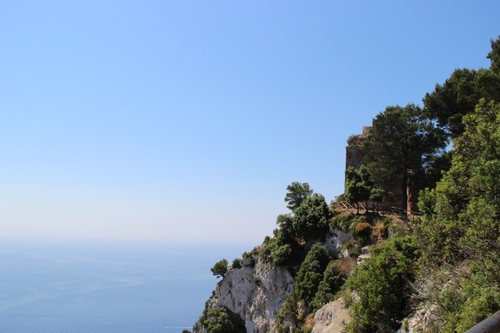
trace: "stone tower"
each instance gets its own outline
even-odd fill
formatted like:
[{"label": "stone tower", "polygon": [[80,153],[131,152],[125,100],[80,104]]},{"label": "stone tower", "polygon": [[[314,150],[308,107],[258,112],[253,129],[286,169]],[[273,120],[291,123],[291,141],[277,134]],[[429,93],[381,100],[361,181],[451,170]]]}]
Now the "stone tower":
[{"label": "stone tower", "polygon": [[[362,133],[357,135],[352,135],[348,138],[347,143],[346,152],[345,169],[351,166],[357,170],[362,165],[365,154],[365,150],[362,148],[365,141],[370,135],[370,126],[364,126],[362,129]],[[418,201],[418,191],[413,191],[409,188],[406,189],[407,193],[407,203],[402,202],[402,196],[401,189],[396,187],[391,192],[394,201],[385,203],[389,205],[395,205],[399,207],[406,205],[408,211],[418,211],[417,203]],[[344,193],[345,191],[346,180],[344,186]]]},{"label": "stone tower", "polygon": [[370,126],[363,126],[361,134],[355,135],[350,136],[347,140],[348,144],[346,148],[346,152],[345,169],[351,166],[356,169],[357,169],[362,165],[363,159],[365,155],[365,151],[363,149],[363,144],[365,140],[369,137],[370,133]]}]

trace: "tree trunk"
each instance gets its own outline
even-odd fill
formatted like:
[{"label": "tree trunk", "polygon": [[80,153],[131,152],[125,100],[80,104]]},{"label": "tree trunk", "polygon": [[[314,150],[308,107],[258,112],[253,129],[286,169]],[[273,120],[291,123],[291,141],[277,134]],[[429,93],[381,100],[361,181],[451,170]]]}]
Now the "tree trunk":
[{"label": "tree trunk", "polygon": [[408,200],[407,192],[409,185],[409,177],[407,168],[404,168],[402,177],[401,190],[401,208],[405,211],[407,212]]}]

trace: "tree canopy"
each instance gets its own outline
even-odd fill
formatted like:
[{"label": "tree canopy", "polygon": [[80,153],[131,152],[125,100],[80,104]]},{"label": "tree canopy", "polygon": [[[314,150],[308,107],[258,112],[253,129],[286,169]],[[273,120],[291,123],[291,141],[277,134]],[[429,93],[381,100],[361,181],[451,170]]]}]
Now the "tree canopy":
[{"label": "tree canopy", "polygon": [[462,117],[468,114],[473,113],[476,105],[482,97],[488,102],[492,100],[500,102],[500,38],[496,40],[491,40],[491,46],[492,50],[488,53],[487,57],[491,62],[490,68],[477,70],[462,68],[464,69],[456,69],[448,79],[442,84],[436,84],[434,91],[426,94],[423,100],[424,104],[424,109],[426,116],[433,120],[437,121],[438,125],[446,131],[452,138],[460,136],[464,130],[464,126],[462,122]]},{"label": "tree canopy", "polygon": [[219,261],[211,268],[211,271],[215,276],[224,278],[228,270],[228,261],[225,259],[223,259]]},{"label": "tree canopy", "polygon": [[323,273],[331,259],[327,248],[323,245],[319,243],[316,243],[307,254],[297,274],[297,275],[294,287],[294,293],[298,301],[305,301],[307,305],[313,300],[315,296],[321,281],[323,280]]},{"label": "tree canopy", "polygon": [[308,183],[292,182],[292,184],[288,185],[286,189],[288,191],[284,199],[287,203],[287,208],[293,211],[300,206],[303,201],[313,193],[313,191],[310,187]]},{"label": "tree canopy", "polygon": [[[350,203],[355,203],[357,206],[357,213],[359,213],[359,207],[358,202],[361,201],[368,200],[370,191],[369,184],[366,184],[363,179],[360,170],[354,168],[351,166],[346,169],[345,174],[346,183],[345,188],[344,196],[346,200]],[[363,165],[362,168],[367,169]]]},{"label": "tree canopy", "polygon": [[423,116],[421,108],[413,104],[409,104],[405,107],[395,106],[388,106],[384,112],[378,114],[373,120],[370,135],[363,145],[366,153],[364,160],[376,183],[381,184],[387,192],[397,189],[400,193],[402,209],[407,209],[407,189],[417,189],[425,184],[425,171],[432,157],[441,154],[446,144],[446,138],[442,130],[436,127],[431,120]]},{"label": "tree canopy", "polygon": [[359,213],[359,201],[365,201],[372,200],[376,202],[381,202],[386,197],[386,193],[379,184],[375,183],[371,174],[367,167],[361,164],[360,168],[356,169],[351,166],[346,169],[345,174],[346,183],[344,197],[350,203],[355,203],[357,207],[357,213]]},{"label": "tree canopy", "polygon": [[304,200],[300,206],[296,208],[292,223],[294,234],[298,237],[306,239],[315,238],[323,238],[329,227],[329,221],[331,217],[331,212],[323,196],[319,194],[315,193]]},{"label": "tree canopy", "polygon": [[430,247],[428,255],[435,258],[458,258],[470,253],[470,249],[482,249],[483,253],[490,252],[500,236],[500,224],[497,215],[500,210],[500,104],[482,102],[477,105],[475,113],[464,117],[465,132],[453,142],[455,146],[451,169],[444,176],[437,186],[435,191],[426,190],[419,205],[422,211],[426,212],[426,218],[423,225],[424,231],[421,236]]}]

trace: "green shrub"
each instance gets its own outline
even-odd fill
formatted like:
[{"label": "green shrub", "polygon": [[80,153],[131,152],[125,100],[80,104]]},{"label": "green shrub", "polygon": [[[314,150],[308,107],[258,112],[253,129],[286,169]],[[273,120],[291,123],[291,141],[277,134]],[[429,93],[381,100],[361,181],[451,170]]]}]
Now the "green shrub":
[{"label": "green shrub", "polygon": [[353,246],[348,248],[348,255],[352,258],[356,258],[360,256],[361,254],[361,249],[357,244]]},{"label": "green shrub", "polygon": [[227,272],[228,268],[228,261],[225,259],[223,259],[214,264],[214,265],[211,269],[212,273],[217,277],[221,277],[224,278]]},{"label": "green shrub", "polygon": [[332,229],[339,228],[345,232],[348,232],[353,221],[356,215],[355,215],[351,213],[347,214],[344,214],[338,215],[332,218],[331,221],[330,226]]},{"label": "green shrub", "polygon": [[289,260],[292,253],[292,249],[290,245],[288,244],[287,244],[275,247],[273,252],[272,253],[271,258],[271,262],[274,266],[278,266],[286,264]]},{"label": "green shrub", "polygon": [[235,258],[232,263],[232,268],[235,269],[239,269],[241,268],[241,264],[242,260],[237,258]]},{"label": "green shrub", "polygon": [[445,261],[441,266],[427,269],[418,280],[417,287],[421,292],[418,299],[421,303],[437,305],[439,320],[432,323],[434,331],[446,333],[464,332],[500,309],[500,280],[497,273],[484,268],[485,263],[471,262],[464,264],[454,265]]},{"label": "green shrub", "polygon": [[357,239],[352,238],[351,240],[342,244],[342,249],[348,251],[348,255],[352,258],[357,258],[361,253],[361,248],[358,244],[356,240]]},{"label": "green shrub", "polygon": [[[255,266],[255,262],[254,255],[258,255],[261,256],[261,254],[262,250],[260,248],[256,247],[254,247],[252,251],[248,252],[245,251],[242,255],[242,262],[249,258],[250,258],[250,266],[253,267]],[[265,250],[265,245],[264,248]]]},{"label": "green shrub", "polygon": [[321,281],[323,280],[323,273],[331,259],[328,249],[323,245],[319,243],[316,243],[307,254],[297,274],[294,289],[294,293],[298,301],[304,301],[308,306],[315,296]]},{"label": "green shrub", "polygon": [[322,195],[314,193],[303,201],[294,211],[294,215],[292,220],[293,236],[306,240],[317,239],[323,239],[329,228],[329,222],[332,214]]},{"label": "green shrub", "polygon": [[284,301],[281,305],[278,313],[276,317],[274,330],[278,333],[289,333],[292,328],[292,330],[297,327],[299,323],[297,319],[297,315],[298,311],[297,301],[293,293],[291,293],[286,297]]},{"label": "green shrub", "polygon": [[370,242],[371,229],[372,225],[368,223],[363,220],[361,220],[357,219],[354,223],[352,227],[352,233],[358,245],[358,247],[361,247],[369,244]]},{"label": "green shrub", "polygon": [[415,262],[417,258],[416,246],[412,237],[408,236],[402,238],[389,240],[373,248],[371,256],[356,271],[355,275],[347,281],[347,287],[357,294],[359,300],[351,305],[351,321],[347,327],[348,332],[364,333],[375,332],[380,325],[395,329],[400,325],[400,321],[410,313],[409,301],[413,290],[408,281],[413,281],[415,272]]},{"label": "green shrub", "polygon": [[340,271],[341,265],[341,260],[330,261],[323,274],[323,278],[318,287],[318,289],[312,302],[311,303],[311,307],[315,310],[319,309],[324,305],[334,300],[336,293],[340,291],[340,289],[345,281],[347,277]]},{"label": "green shrub", "polygon": [[224,307],[208,308],[204,315],[200,318],[198,328],[206,328],[207,332],[214,333],[242,333],[246,332],[244,325],[239,318],[239,316],[234,316],[236,315],[231,313],[228,309]]}]

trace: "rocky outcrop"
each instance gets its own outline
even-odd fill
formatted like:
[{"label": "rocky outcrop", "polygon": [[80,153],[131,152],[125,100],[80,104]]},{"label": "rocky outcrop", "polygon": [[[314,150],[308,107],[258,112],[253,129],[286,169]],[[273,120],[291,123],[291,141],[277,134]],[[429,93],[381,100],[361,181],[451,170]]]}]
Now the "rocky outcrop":
[{"label": "rocky outcrop", "polygon": [[312,333],[341,333],[346,324],[350,322],[350,317],[347,309],[346,309],[342,298],[340,298],[333,302],[327,304],[321,308],[317,311],[314,317],[314,324],[313,328]]},{"label": "rocky outcrop", "polygon": [[325,241],[325,245],[330,251],[334,257],[338,258],[342,256],[342,245],[347,242],[351,240],[352,236],[351,233],[347,233],[339,229],[334,229],[329,232]]},{"label": "rocky outcrop", "polygon": [[[231,314],[239,317],[245,324],[246,333],[265,333],[272,332],[278,312],[287,295],[293,291],[295,280],[288,267],[282,266],[275,267],[259,258],[259,254],[253,254],[241,262],[241,268],[230,268],[222,280],[217,283],[215,292],[216,296],[208,307],[225,307]],[[335,258],[341,257],[342,244],[350,240],[352,235],[339,230],[330,230],[324,243]],[[206,333],[203,327],[198,326],[193,333]],[[323,310],[325,317],[327,310]],[[334,305],[333,309],[337,309]]]},{"label": "rocky outcrop", "polygon": [[404,319],[401,328],[395,333],[413,333],[423,331],[427,329],[429,325],[437,320],[437,305],[434,304],[427,308],[420,309],[410,316]]},{"label": "rocky outcrop", "polygon": [[[216,292],[219,296],[215,306],[224,306],[232,312],[238,314],[245,323],[247,333],[262,333],[269,332],[273,327],[276,315],[287,294],[293,290],[294,279],[286,267],[274,267],[260,260],[257,255],[253,258],[249,258],[244,261],[242,267],[238,269],[230,269],[224,279],[217,284]],[[255,260],[255,267],[252,267],[252,260]]]}]

